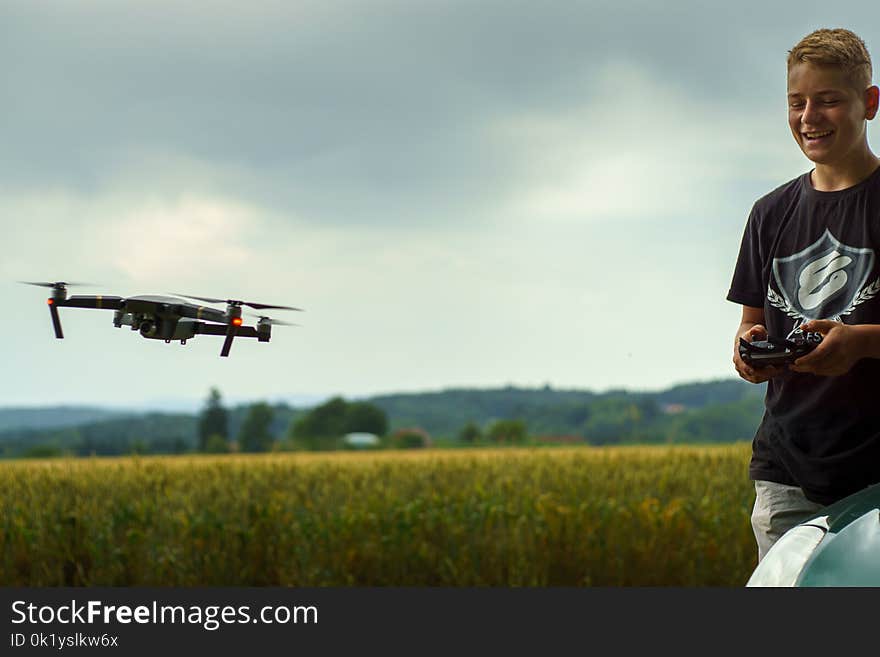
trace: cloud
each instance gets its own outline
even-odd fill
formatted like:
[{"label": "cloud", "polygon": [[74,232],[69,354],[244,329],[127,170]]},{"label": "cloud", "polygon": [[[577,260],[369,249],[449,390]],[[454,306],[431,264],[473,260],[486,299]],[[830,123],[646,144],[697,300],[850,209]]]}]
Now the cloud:
[{"label": "cloud", "polygon": [[254,256],[244,245],[248,228],[255,228],[256,212],[242,205],[214,199],[196,198],[181,198],[170,205],[157,202],[149,203],[124,211],[107,229],[103,247],[111,253],[108,262],[133,280],[145,275],[161,284],[170,285],[187,269],[194,266],[206,279],[224,270],[241,271]]},{"label": "cloud", "polygon": [[6,235],[7,253],[3,266],[4,274],[20,278],[42,279],[113,278],[128,284],[138,280],[165,287],[183,275],[195,280],[209,279],[224,272],[241,270],[252,256],[245,244],[251,231],[258,232],[261,219],[258,211],[241,203],[222,198],[199,196],[164,197],[148,190],[140,194],[118,190],[108,195],[86,196],[59,190],[32,191],[26,194],[5,197],[0,206],[3,215],[17,218]]},{"label": "cloud", "polygon": [[[174,348],[119,331],[93,313],[65,313],[71,339],[57,345],[36,289],[10,284],[3,290],[15,313],[0,320],[12,370],[23,373],[3,390],[6,399],[38,398],[49,390],[58,398],[132,399],[179,395],[201,397],[210,385],[224,381],[224,393],[240,397],[289,391],[358,393],[462,384],[545,383],[570,386],[656,385],[729,373],[729,337],[739,309],[723,300],[746,215],[754,199],[809,167],[788,136],[783,95],[785,50],[817,22],[853,20],[862,9],[798,5],[797,20],[788,6],[748,3],[721,7],[704,3],[487,1],[416,3],[393,1],[211,3],[131,2],[12,2],[0,7],[0,99],[5,109],[0,128],[0,213],[4,218],[2,273],[7,281],[69,278],[101,283],[109,295],[179,292],[305,307],[273,344],[235,344],[236,358],[221,360],[208,337]],[[687,362],[656,343],[672,312],[695,351]],[[102,371],[140,371],[124,387]],[[866,29],[868,45],[880,40]]]},{"label": "cloud", "polygon": [[[313,223],[435,226],[489,220],[503,198],[527,213],[567,216],[635,214],[649,207],[660,213],[708,211],[700,199],[709,199],[730,171],[778,169],[779,154],[760,155],[775,138],[744,139],[774,110],[784,67],[784,50],[801,29],[785,10],[762,6],[760,22],[745,9],[692,2],[660,7],[648,2],[607,3],[454,2],[413,4],[402,2],[213,3],[207,7],[135,2],[13,3],[5,9],[8,31],[0,45],[0,71],[7,83],[0,91],[7,113],[0,127],[5,157],[0,158],[0,175],[10,188],[57,187],[101,195],[124,177],[139,177],[162,195],[183,185],[165,170],[162,161],[196,162],[213,180],[196,191],[223,195]],[[694,175],[711,186],[699,195],[689,192]],[[641,180],[638,194],[629,193],[628,177]],[[632,208],[619,204],[628,195]]]},{"label": "cloud", "polygon": [[[513,140],[497,140],[496,125],[552,118],[595,105],[598,98],[616,84],[607,62],[630,62],[659,86],[674,85],[677,97],[699,101],[711,93],[721,104],[759,98],[768,85],[756,58],[766,48],[735,10],[724,10],[727,30],[714,28],[720,12],[697,5],[658,8],[649,3],[550,3],[539,8],[523,2],[441,3],[366,2],[211,4],[211,9],[145,2],[51,3],[14,4],[0,61],[6,117],[0,128],[6,157],[0,159],[0,173],[10,186],[59,186],[93,192],[115,179],[133,152],[158,151],[236,172],[234,196],[340,225],[357,221],[435,224],[486,214],[488,199],[513,192],[519,148]],[[655,109],[665,97],[634,96],[628,114]],[[555,188],[543,194],[545,202],[564,206],[571,194]],[[729,67],[728,52],[742,49],[745,32],[750,47],[737,67]],[[599,110],[586,137],[593,139],[609,117]],[[543,135],[535,135],[529,155],[540,161]],[[622,159],[611,165],[622,171],[640,163]]]},{"label": "cloud", "polygon": [[647,67],[624,61],[609,61],[596,76],[589,102],[571,107],[560,113],[514,112],[494,128],[498,139],[507,142],[519,167],[519,184],[511,190],[508,215],[543,221],[608,221],[623,218],[669,220],[705,219],[717,214],[732,182],[746,174],[768,186],[780,168],[790,170],[798,155],[789,143],[783,115],[771,118],[759,111],[739,117],[728,104],[693,96],[669,80],[656,80]]}]

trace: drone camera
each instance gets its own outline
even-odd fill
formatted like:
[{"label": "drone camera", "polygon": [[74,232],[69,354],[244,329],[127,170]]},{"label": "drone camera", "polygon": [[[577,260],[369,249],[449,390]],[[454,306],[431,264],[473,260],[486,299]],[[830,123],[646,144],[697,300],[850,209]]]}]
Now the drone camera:
[{"label": "drone camera", "polygon": [[147,337],[152,337],[156,335],[158,331],[158,327],[156,323],[150,320],[146,320],[141,323],[140,328],[140,332],[142,336]]}]

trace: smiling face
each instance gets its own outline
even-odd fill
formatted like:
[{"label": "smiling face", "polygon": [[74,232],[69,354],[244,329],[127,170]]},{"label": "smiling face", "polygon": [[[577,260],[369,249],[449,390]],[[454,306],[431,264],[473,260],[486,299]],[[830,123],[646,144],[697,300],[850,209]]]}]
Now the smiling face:
[{"label": "smiling face", "polygon": [[791,67],[788,76],[788,110],[789,124],[794,138],[807,158],[819,165],[845,168],[850,163],[859,161],[870,155],[866,134],[866,120],[873,118],[877,111],[877,86],[860,92],[842,70],[836,67],[815,65],[807,62],[801,62]]}]

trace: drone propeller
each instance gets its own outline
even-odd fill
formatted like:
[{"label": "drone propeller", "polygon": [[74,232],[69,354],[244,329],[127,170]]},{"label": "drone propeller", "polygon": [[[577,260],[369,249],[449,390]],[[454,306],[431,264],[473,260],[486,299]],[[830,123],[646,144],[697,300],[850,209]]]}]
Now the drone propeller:
[{"label": "drone propeller", "polygon": [[47,287],[53,289],[52,296],[48,301],[48,304],[54,332],[56,339],[63,339],[64,336],[56,304],[65,302],[67,299],[67,288],[72,285],[81,286],[89,286],[89,283],[77,283],[61,281],[53,282],[18,281],[19,283],[43,287]]},{"label": "drone propeller", "polygon": [[19,283],[50,288],[58,290],[63,290],[70,286],[93,286],[95,284],[79,282],[66,282],[62,281],[54,282],[43,282],[19,281]]},{"label": "drone propeller", "polygon": [[179,296],[204,301],[210,303],[224,303],[230,306],[240,306],[244,305],[257,310],[266,309],[279,309],[297,311],[302,311],[302,309],[288,306],[272,305],[246,301],[230,299],[220,299],[173,293]]},{"label": "drone propeller", "polygon": [[262,316],[249,313],[248,312],[248,316],[258,318],[261,324],[275,325],[288,326],[300,326],[302,325],[276,319],[266,316]]}]

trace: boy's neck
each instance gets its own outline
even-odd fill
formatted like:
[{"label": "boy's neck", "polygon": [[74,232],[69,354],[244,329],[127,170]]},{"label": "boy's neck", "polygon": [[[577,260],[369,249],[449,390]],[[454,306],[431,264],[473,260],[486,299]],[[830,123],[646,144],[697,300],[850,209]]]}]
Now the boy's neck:
[{"label": "boy's neck", "polygon": [[870,176],[880,165],[880,159],[867,149],[861,153],[845,162],[833,164],[817,164],[810,177],[811,185],[818,191],[839,191],[856,185]]}]

